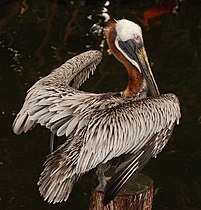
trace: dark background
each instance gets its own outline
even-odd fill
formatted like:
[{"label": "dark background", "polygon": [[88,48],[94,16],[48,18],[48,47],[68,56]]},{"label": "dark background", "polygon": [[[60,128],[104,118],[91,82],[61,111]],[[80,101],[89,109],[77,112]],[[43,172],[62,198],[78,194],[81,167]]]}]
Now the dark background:
[{"label": "dark background", "polygon": [[[104,57],[95,75],[83,85],[82,89],[95,92],[115,91],[125,88],[127,77],[122,65],[106,52],[108,46],[100,47],[103,38],[101,29],[104,23],[103,7],[106,14],[115,19],[126,18],[136,22],[143,27],[145,45],[157,82],[162,93],[171,92],[175,93],[180,99],[182,112],[182,118],[179,126],[177,126],[170,141],[163,151],[157,158],[150,161],[143,171],[154,180],[155,190],[153,210],[201,210],[201,131],[200,127],[201,119],[201,2],[195,0],[183,2],[176,14],[172,12],[176,1],[149,1],[145,0],[139,1],[110,1],[110,5],[104,7],[105,1],[63,1],[15,0],[17,1],[1,0],[0,5],[0,210],[15,210],[24,209],[28,210],[43,209],[53,210],[60,209],[82,210],[87,209],[91,190],[91,172],[84,177],[76,184],[68,201],[61,204],[51,205],[44,202],[38,191],[37,181],[43,168],[43,164],[49,152],[49,134],[48,130],[39,126],[32,131],[18,136],[14,135],[12,131],[12,123],[23,103],[26,92],[39,78],[49,73],[53,68],[57,67],[69,58],[88,49],[103,49]],[[144,25],[147,18],[149,25]],[[156,9],[154,13],[152,7]],[[160,14],[165,10],[165,14]]]}]

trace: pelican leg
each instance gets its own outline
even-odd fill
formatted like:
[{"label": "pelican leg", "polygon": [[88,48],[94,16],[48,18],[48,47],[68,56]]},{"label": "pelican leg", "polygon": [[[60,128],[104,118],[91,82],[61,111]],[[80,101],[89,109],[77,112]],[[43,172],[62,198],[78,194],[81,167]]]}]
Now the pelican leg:
[{"label": "pelican leg", "polygon": [[107,181],[112,177],[106,177],[105,174],[106,170],[107,172],[108,166],[107,164],[101,164],[99,165],[98,165],[96,169],[96,173],[99,183],[97,187],[96,188],[97,191],[101,191],[104,192],[106,184],[107,184]]}]

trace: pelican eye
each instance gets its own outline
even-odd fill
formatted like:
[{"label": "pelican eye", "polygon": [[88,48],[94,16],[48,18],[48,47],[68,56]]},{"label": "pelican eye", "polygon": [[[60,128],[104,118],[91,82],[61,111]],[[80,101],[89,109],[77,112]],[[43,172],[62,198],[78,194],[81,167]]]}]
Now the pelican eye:
[{"label": "pelican eye", "polygon": [[134,40],[138,43],[142,42],[141,41],[141,39],[139,35],[134,35]]}]

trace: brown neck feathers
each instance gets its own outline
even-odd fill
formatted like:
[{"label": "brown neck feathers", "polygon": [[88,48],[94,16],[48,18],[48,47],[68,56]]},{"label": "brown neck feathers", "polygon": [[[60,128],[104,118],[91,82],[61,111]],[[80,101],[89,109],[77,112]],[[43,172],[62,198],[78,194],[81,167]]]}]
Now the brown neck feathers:
[{"label": "brown neck feathers", "polygon": [[108,45],[112,53],[118,61],[122,63],[125,67],[127,69],[128,75],[128,84],[126,88],[123,92],[123,96],[126,97],[135,97],[140,90],[142,86],[143,80],[142,74],[140,73],[136,67],[132,65],[128,59],[119,51],[115,45],[116,32],[115,28],[116,22],[111,20],[105,28],[104,32],[106,39]]}]

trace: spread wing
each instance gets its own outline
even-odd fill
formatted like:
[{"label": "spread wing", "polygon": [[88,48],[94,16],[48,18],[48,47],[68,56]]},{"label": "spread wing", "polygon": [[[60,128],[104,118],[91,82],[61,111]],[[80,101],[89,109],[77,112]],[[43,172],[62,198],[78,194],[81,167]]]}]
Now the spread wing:
[{"label": "spread wing", "polygon": [[[73,113],[77,106],[80,102],[82,104],[84,100],[88,101],[88,95],[86,94],[84,98],[79,99],[79,94],[83,95],[80,91],[76,90],[89,76],[90,74],[94,72],[102,57],[102,53],[98,51],[94,50],[85,52],[74,57],[66,62],[58,68],[54,70],[47,76],[41,79],[32,86],[29,90],[25,99],[24,105],[16,117],[13,124],[13,129],[14,133],[19,134],[23,132],[26,132],[34,127],[38,123],[48,128],[54,133],[57,129],[59,135],[63,135],[64,131],[62,126],[65,121],[65,126],[69,129],[66,132],[66,134],[72,130],[74,121],[78,121],[78,118],[74,117]],[[77,100],[76,104],[73,102]]]},{"label": "spread wing", "polygon": [[[45,164],[45,168],[41,175],[39,183],[40,187],[40,191],[44,198],[53,203],[60,202],[67,199],[72,189],[72,186],[79,176],[94,168],[99,164],[105,163],[115,157],[119,157],[123,154],[133,154],[132,159],[123,167],[128,173],[131,168],[138,172],[148,161],[151,157],[156,155],[163,147],[167,142],[168,130],[172,130],[173,126],[180,119],[180,111],[178,99],[174,94],[166,94],[153,98],[147,98],[136,101],[132,100],[124,100],[122,97],[111,95],[88,95],[88,102],[86,99],[86,104],[78,103],[78,98],[73,104],[77,107],[74,111],[74,119],[79,117],[79,120],[74,120],[73,125],[74,129],[68,138],[68,141],[49,156]],[[109,195],[109,199],[120,189],[123,184],[129,177],[129,173],[124,174],[124,170],[119,170],[120,180],[117,175],[112,181],[111,190],[115,183],[120,183],[118,188]],[[67,131],[66,125],[62,128]],[[85,105],[90,104],[90,106]],[[57,132],[61,129],[59,128]]]},{"label": "spread wing", "polygon": [[[67,138],[66,142],[50,155],[45,164],[45,168],[41,175],[39,182],[41,194],[50,202],[60,202],[67,199],[72,189],[74,182],[84,173],[94,168],[99,164],[104,163],[123,154],[133,154],[134,159],[125,166],[126,170],[134,165],[136,171],[144,166],[150,158],[161,150],[167,141],[167,139],[160,136],[167,130],[171,130],[173,126],[180,119],[180,109],[178,100],[176,96],[172,94],[166,94],[154,98],[136,99],[125,99],[118,95],[112,94],[96,94],[83,92],[76,89],[84,82],[87,77],[88,73],[93,72],[96,66],[101,60],[101,53],[98,51],[88,51],[72,58],[60,67],[51,72],[50,74],[37,82],[29,89],[23,106],[16,118],[13,124],[13,129],[16,134],[26,132],[34,127],[37,123],[48,128],[59,136],[65,135]],[[120,170],[120,180],[114,179],[114,183],[120,183],[119,186],[129,177]]]},{"label": "spread wing", "polygon": [[[173,124],[179,120],[180,116],[180,108],[178,100],[176,96],[172,94],[165,94],[160,96],[147,98],[136,101],[130,100],[122,102],[116,102],[116,105],[112,106],[112,102],[107,105],[106,109],[98,110],[98,109],[94,112],[89,121],[84,138],[84,145],[80,151],[77,169],[81,172],[85,172],[92,168],[96,167],[100,163],[105,163],[115,157],[118,157],[123,154],[135,153],[139,152],[154,135],[161,133],[163,129],[172,129]],[[157,141],[158,145],[154,145],[158,150],[164,144],[165,140],[161,138],[161,141]],[[104,101],[101,102],[104,106]],[[110,108],[107,106],[110,104]],[[115,101],[114,99],[110,101]]]}]

